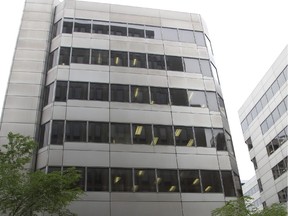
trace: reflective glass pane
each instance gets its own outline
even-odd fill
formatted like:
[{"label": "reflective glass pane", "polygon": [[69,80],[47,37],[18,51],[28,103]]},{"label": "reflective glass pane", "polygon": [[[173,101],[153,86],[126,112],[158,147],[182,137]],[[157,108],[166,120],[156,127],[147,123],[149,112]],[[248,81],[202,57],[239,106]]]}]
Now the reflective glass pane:
[{"label": "reflective glass pane", "polygon": [[108,22],[98,21],[93,21],[93,26],[92,33],[101,34],[109,34],[109,24]]},{"label": "reflective glass pane", "polygon": [[109,169],[107,168],[92,168],[88,167],[87,170],[87,191],[109,191]]},{"label": "reflective glass pane", "polygon": [[94,50],[93,48],[91,56],[91,64],[104,65],[109,65],[109,51],[107,50]]},{"label": "reflective glass pane", "polygon": [[181,57],[171,56],[166,56],[166,58],[167,70],[176,71],[183,71],[182,57],[181,59]]},{"label": "reflective glass pane", "polygon": [[200,63],[201,69],[203,76],[205,76],[212,77],[212,73],[209,60],[202,60],[201,58]]},{"label": "reflective glass pane", "polygon": [[158,39],[160,40],[162,39],[161,28],[159,27],[149,26],[145,26],[145,34],[146,38],[154,39]]},{"label": "reflective glass pane", "polygon": [[199,172],[198,170],[181,170],[180,172],[179,170],[181,188],[181,192],[197,193],[201,193],[201,188]]},{"label": "reflective glass pane", "polygon": [[65,18],[63,22],[63,24],[62,33],[66,33],[71,34],[73,29],[73,20],[70,20]]},{"label": "reflective glass pane", "polygon": [[195,147],[195,141],[193,133],[192,127],[176,126],[174,126],[174,134],[177,147],[178,146],[182,146],[193,147],[191,146]]},{"label": "reflective glass pane", "polygon": [[149,103],[154,104],[169,104],[168,93],[168,89],[166,88],[160,88],[154,87],[150,87],[151,95],[151,102]]},{"label": "reflective glass pane", "polygon": [[118,123],[112,123],[111,126],[111,142],[115,144],[115,143],[126,144],[131,144],[131,137],[130,124]]},{"label": "reflective glass pane", "polygon": [[52,123],[51,137],[50,144],[63,144],[64,128],[64,121],[62,120],[53,120]]},{"label": "reflective glass pane", "polygon": [[146,55],[145,53],[133,53],[131,52],[129,53],[130,67],[143,68],[147,68]]},{"label": "reflective glass pane", "polygon": [[161,55],[148,54],[148,63],[149,69],[154,69],[165,70],[165,66],[164,57],[165,56]]},{"label": "reflective glass pane", "polygon": [[131,86],[131,102],[138,103],[149,103],[149,91],[148,87],[142,86]]},{"label": "reflective glass pane", "polygon": [[69,94],[68,98],[71,99],[83,100],[87,100],[88,98],[88,83],[84,82],[69,82]]},{"label": "reflective glass pane", "polygon": [[72,63],[89,64],[90,52],[90,50],[88,49],[77,48],[73,48],[72,51],[72,57],[71,61]]},{"label": "reflective glass pane", "polygon": [[178,31],[179,37],[179,41],[182,42],[195,43],[195,40],[194,35],[192,30],[187,30],[179,29]]},{"label": "reflective glass pane", "polygon": [[219,111],[219,107],[217,101],[216,93],[214,92],[206,92],[207,99],[208,103],[208,107],[210,111]]},{"label": "reflective glass pane", "polygon": [[177,171],[175,170],[164,170],[158,169],[157,172],[157,181],[156,179],[158,186],[158,191],[161,192],[178,192],[179,190],[178,182],[178,178]]},{"label": "reflective glass pane", "polygon": [[56,90],[55,97],[55,101],[59,101],[66,102],[67,98],[67,81],[57,81],[56,84]]},{"label": "reflective glass pane", "polygon": [[203,32],[199,32],[195,31],[194,34],[196,42],[197,45],[202,46],[207,46],[205,44],[205,40]]},{"label": "reflective glass pane", "polygon": [[174,145],[173,136],[172,127],[170,126],[158,125],[154,125],[153,128],[154,130],[153,145]]},{"label": "reflective glass pane", "polygon": [[128,54],[127,52],[115,51],[111,51],[111,65],[116,66],[126,66],[127,68],[128,64]]},{"label": "reflective glass pane", "polygon": [[222,189],[220,175],[219,171],[214,171],[202,170],[200,171],[201,175],[203,191],[205,193],[221,193],[222,191]]},{"label": "reflective glass pane", "polygon": [[129,86],[127,85],[123,85],[111,84],[111,101],[120,102],[129,102]]},{"label": "reflective glass pane", "polygon": [[123,36],[127,36],[127,25],[123,23],[124,24],[116,23],[111,23],[110,30],[111,28],[110,33],[112,35]]},{"label": "reflective glass pane", "polygon": [[88,142],[104,143],[108,143],[109,141],[109,123],[97,122],[89,122],[88,135]]},{"label": "reflective glass pane", "polygon": [[170,93],[171,103],[172,105],[183,106],[187,106],[188,104],[187,92],[186,89],[170,89]]},{"label": "reflective glass pane", "polygon": [[66,131],[65,140],[69,142],[86,142],[86,130],[87,122],[77,121],[66,121]]},{"label": "reflective glass pane", "polygon": [[224,133],[224,130],[222,129],[217,129],[213,128],[213,132],[214,138],[216,145],[216,149],[220,151],[227,151],[226,141]]},{"label": "reflective glass pane", "polygon": [[74,23],[74,32],[80,32],[87,33],[91,33],[91,20],[78,20],[76,19]]},{"label": "reflective glass pane", "polygon": [[135,185],[134,186],[134,192],[156,192],[156,186],[155,182],[156,182],[155,170],[153,169],[135,169],[134,172]]},{"label": "reflective glass pane", "polygon": [[142,25],[136,25],[128,24],[128,36],[133,37],[137,37],[144,38],[144,26]]},{"label": "reflective glass pane", "polygon": [[133,144],[146,144],[150,145],[152,142],[152,126],[150,125],[137,124],[133,124]]},{"label": "reflective glass pane", "polygon": [[69,47],[61,47],[60,50],[59,61],[59,65],[69,65],[70,63],[70,54],[71,48]]},{"label": "reflective glass pane", "polygon": [[231,196],[229,197],[233,196],[232,197],[236,196],[235,190],[234,183],[231,171],[221,171],[223,184],[224,188],[224,192],[225,196]]},{"label": "reflective glass pane", "polygon": [[133,190],[132,170],[133,169],[124,169],[112,168],[111,171],[111,180],[112,192],[132,192]]},{"label": "reflective glass pane", "polygon": [[91,100],[108,101],[109,99],[109,84],[101,83],[90,83],[90,92],[89,99]]},{"label": "reflective glass pane", "polygon": [[185,71],[191,73],[196,73],[200,74],[201,72],[199,61],[198,59],[186,58],[184,56],[183,60],[184,60]]},{"label": "reflective glass pane", "polygon": [[207,107],[206,97],[204,92],[200,91],[194,91],[188,90],[188,94],[189,104],[191,107],[203,107],[201,108]]},{"label": "reflective glass pane", "polygon": [[177,29],[167,28],[162,28],[162,32],[163,40],[178,41],[178,36]]}]

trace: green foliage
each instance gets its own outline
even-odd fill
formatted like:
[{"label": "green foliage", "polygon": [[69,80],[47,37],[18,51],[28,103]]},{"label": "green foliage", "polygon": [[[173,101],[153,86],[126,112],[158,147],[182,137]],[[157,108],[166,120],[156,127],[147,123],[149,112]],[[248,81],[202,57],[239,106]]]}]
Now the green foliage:
[{"label": "green foliage", "polygon": [[269,207],[265,208],[262,210],[257,210],[257,209],[251,202],[253,199],[251,197],[243,196],[245,197],[241,197],[236,200],[228,201],[223,207],[219,208],[216,209],[212,211],[212,216],[286,216],[287,214],[287,210],[284,205],[280,204],[274,204]]},{"label": "green foliage", "polygon": [[78,198],[83,193],[80,188],[75,187],[76,183],[80,178],[80,174],[73,168],[65,170],[63,173],[59,172],[54,172],[46,174],[44,172],[40,171],[31,172],[27,167],[27,163],[31,160],[33,152],[36,148],[36,144],[33,139],[17,134],[10,133],[8,135],[9,144],[3,145],[3,151],[0,151],[0,212],[4,213],[10,216],[29,216],[45,212],[50,214],[65,215],[75,215],[65,208],[70,202]]}]

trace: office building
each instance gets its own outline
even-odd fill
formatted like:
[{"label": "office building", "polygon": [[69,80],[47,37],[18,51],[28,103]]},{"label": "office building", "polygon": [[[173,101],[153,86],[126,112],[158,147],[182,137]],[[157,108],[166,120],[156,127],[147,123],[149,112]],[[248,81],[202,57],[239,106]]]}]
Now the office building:
[{"label": "office building", "polygon": [[204,23],[200,15],[187,13],[69,0],[58,2],[51,0],[26,0],[24,11],[3,110],[0,135],[1,143],[5,143],[7,132],[12,131],[31,136],[39,141],[39,149],[34,158],[35,168],[48,172],[74,166],[82,173],[80,185],[86,193],[81,199],[73,202],[70,208],[80,215],[115,216],[137,216],[156,215],[175,216],[210,215],[212,210],[223,205],[228,200],[235,199],[242,191],[223,99],[208,33]]},{"label": "office building", "polygon": [[252,198],[251,203],[253,206],[259,209],[261,209],[263,208],[260,196],[260,192],[256,176],[253,176],[252,178],[247,181],[243,184],[242,183],[243,196],[248,196]]},{"label": "office building", "polygon": [[287,76],[288,72],[288,45],[285,48],[264,76],[240,109],[239,114],[244,137],[249,150],[251,160],[255,168],[257,180],[260,191],[261,200],[264,207],[268,205],[269,206],[274,203],[287,203],[287,155],[288,123],[287,108],[288,104],[287,100],[288,88]]}]

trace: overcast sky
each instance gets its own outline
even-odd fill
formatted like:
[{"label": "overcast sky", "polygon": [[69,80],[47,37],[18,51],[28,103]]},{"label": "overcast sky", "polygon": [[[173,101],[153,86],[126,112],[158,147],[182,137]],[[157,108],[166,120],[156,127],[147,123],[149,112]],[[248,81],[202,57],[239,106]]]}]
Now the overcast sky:
[{"label": "overcast sky", "polygon": [[[171,10],[201,14],[207,24],[214,53],[226,106],[240,174],[241,180],[248,180],[254,175],[254,171],[243,137],[238,116],[238,110],[280,53],[288,43],[288,0],[179,0],[144,0],[140,1],[132,0],[100,0],[96,2],[101,2],[135,6]],[[17,37],[24,5],[24,0],[10,1],[3,3],[0,9],[0,26],[1,30],[0,43],[0,55],[1,59],[0,68],[0,109],[2,109],[5,94]]]}]

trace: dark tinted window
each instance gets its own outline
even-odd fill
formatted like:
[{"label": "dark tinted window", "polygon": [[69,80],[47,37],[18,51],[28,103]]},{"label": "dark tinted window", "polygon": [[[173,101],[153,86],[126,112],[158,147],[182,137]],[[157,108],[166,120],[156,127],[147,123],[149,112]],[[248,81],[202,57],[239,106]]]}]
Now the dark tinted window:
[{"label": "dark tinted window", "polygon": [[88,137],[88,141],[91,142],[104,143],[108,143],[109,141],[109,123],[97,122],[89,122]]},{"label": "dark tinted window", "polygon": [[227,149],[225,137],[223,129],[213,129],[214,140],[215,140],[217,150],[227,151]]},{"label": "dark tinted window", "polygon": [[58,59],[59,50],[58,48],[56,49],[50,53],[48,59],[48,63],[47,68],[48,70],[57,65]]},{"label": "dark tinted window", "polygon": [[56,90],[55,97],[55,101],[59,101],[66,102],[67,98],[67,81],[57,81],[56,84]]},{"label": "dark tinted window", "polygon": [[195,137],[197,146],[205,147],[209,147],[214,146],[214,143],[212,134],[212,130],[209,128],[205,128],[195,127],[194,129],[195,133]]},{"label": "dark tinted window", "polygon": [[130,53],[132,52],[129,53],[130,67],[143,68],[147,68],[146,58],[146,54],[144,53]]},{"label": "dark tinted window", "polygon": [[64,121],[60,120],[53,120],[52,125],[51,138],[50,143],[53,144],[63,144],[64,127]]},{"label": "dark tinted window", "polygon": [[194,36],[193,31],[189,30],[185,30],[179,29],[178,31],[179,37],[179,41],[182,42],[195,43],[195,39]]},{"label": "dark tinted window", "polygon": [[167,28],[162,28],[162,32],[163,40],[178,41],[178,36],[177,29]]},{"label": "dark tinted window", "polygon": [[151,104],[169,104],[168,95],[168,89],[166,88],[160,88],[154,87],[150,87],[151,95]]},{"label": "dark tinted window", "polygon": [[43,125],[41,125],[40,131],[40,135],[39,148],[40,148],[44,147],[48,145],[49,136],[50,126],[50,122],[48,122]]},{"label": "dark tinted window", "polygon": [[67,33],[71,34],[72,33],[73,25],[73,20],[65,19],[64,18],[62,33]]},{"label": "dark tinted window", "polygon": [[150,125],[137,124],[133,124],[133,143],[136,144],[149,144],[149,146],[152,142],[152,126]]},{"label": "dark tinted window", "polygon": [[162,39],[161,28],[157,27],[149,26],[145,26],[145,30],[146,38],[156,39],[160,39],[160,40]]},{"label": "dark tinted window", "polygon": [[112,84],[111,87],[111,101],[120,102],[129,102],[129,86],[127,85],[120,85]]},{"label": "dark tinted window", "polygon": [[132,173],[132,169],[120,169],[112,168],[111,171],[111,178],[112,192],[129,192],[133,191],[133,186]]},{"label": "dark tinted window", "polygon": [[51,85],[45,86],[43,98],[44,104],[45,107],[48,103],[49,105],[53,100],[54,84],[54,83],[49,84]]},{"label": "dark tinted window", "polygon": [[220,193],[222,192],[222,188],[221,183],[219,171],[215,171],[201,170],[201,175],[203,191],[205,193],[211,193],[215,192],[216,193]]},{"label": "dark tinted window", "polygon": [[181,57],[171,56],[166,56],[166,58],[167,70],[176,71],[183,71],[182,57],[181,59]]},{"label": "dark tinted window", "polygon": [[74,25],[74,32],[80,32],[87,33],[91,33],[91,20],[75,20]]},{"label": "dark tinted window", "polygon": [[209,60],[200,60],[200,64],[202,73],[204,76],[212,77],[212,73],[210,64]]},{"label": "dark tinted window", "polygon": [[174,132],[176,144],[178,146],[186,146],[188,147],[195,146],[195,142],[193,132],[192,127],[176,126],[174,126],[174,128],[175,134]]},{"label": "dark tinted window", "polygon": [[92,33],[103,34],[109,34],[109,23],[107,22],[98,21],[94,21],[93,24],[93,26]]},{"label": "dark tinted window", "polygon": [[71,62],[74,63],[89,64],[90,52],[90,50],[88,49],[77,48],[73,48],[72,51],[72,58]]},{"label": "dark tinted window", "polygon": [[82,82],[70,82],[69,85],[69,99],[88,100],[88,83]]},{"label": "dark tinted window", "polygon": [[88,167],[87,170],[87,191],[109,191],[109,169],[107,168],[92,168]]},{"label": "dark tinted window", "polygon": [[86,128],[87,122],[75,121],[66,121],[66,141],[75,142],[86,142]]},{"label": "dark tinted window", "polygon": [[156,192],[156,186],[155,181],[156,183],[155,170],[153,169],[135,169],[134,172],[135,185],[134,186],[134,192]]},{"label": "dark tinted window", "polygon": [[157,172],[157,178],[158,188],[159,192],[178,192],[179,190],[178,182],[178,178],[177,171],[175,170],[164,170],[158,169]]},{"label": "dark tinted window", "polygon": [[183,58],[185,69],[185,71],[191,73],[196,73],[200,74],[201,72],[199,61],[198,59],[188,58],[183,57],[185,58]]},{"label": "dark tinted window", "polygon": [[104,65],[109,65],[109,51],[107,50],[92,50],[91,60],[91,64]]},{"label": "dark tinted window", "polygon": [[115,51],[111,51],[111,65],[116,66],[128,66],[128,56],[127,52]]},{"label": "dark tinted window", "polygon": [[164,56],[162,55],[160,55],[148,54],[148,63],[149,69],[154,69],[165,70]]},{"label": "dark tinted window", "polygon": [[69,65],[70,63],[70,54],[71,48],[67,47],[61,47],[60,50],[59,61],[59,65]]},{"label": "dark tinted window", "polygon": [[197,193],[201,193],[201,188],[199,172],[198,170],[183,170],[179,172],[180,177],[181,191],[182,192]]},{"label": "dark tinted window", "polygon": [[118,123],[112,123],[111,126],[111,142],[114,143],[127,144],[131,144],[131,137],[130,124]]},{"label": "dark tinted window", "polygon": [[149,91],[148,87],[142,86],[131,86],[131,102],[140,103],[149,103]]},{"label": "dark tinted window", "polygon": [[109,84],[101,83],[90,83],[90,94],[89,99],[91,100],[108,101],[109,99]]},{"label": "dark tinted window", "polygon": [[194,91],[188,90],[188,93],[189,105],[193,107],[203,107],[201,108],[207,107],[206,97],[204,92],[200,91]]},{"label": "dark tinted window", "polygon": [[173,137],[172,128],[171,126],[158,125],[154,125],[154,133],[153,144],[156,145],[174,145]]},{"label": "dark tinted window", "polygon": [[135,25],[129,24],[128,27],[128,36],[133,37],[137,37],[144,38],[144,26],[142,25]]},{"label": "dark tinted window", "polygon": [[174,105],[183,106],[187,106],[188,104],[187,91],[184,89],[170,89],[171,104]]},{"label": "dark tinted window", "polygon": [[231,171],[221,171],[223,183],[224,188],[224,192],[225,196],[236,196],[234,185],[233,179]]},{"label": "dark tinted window", "polygon": [[119,24],[113,23],[113,25],[112,23],[110,27],[111,29],[110,34],[112,35],[123,36],[127,36],[127,25],[125,24]]}]

